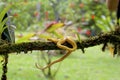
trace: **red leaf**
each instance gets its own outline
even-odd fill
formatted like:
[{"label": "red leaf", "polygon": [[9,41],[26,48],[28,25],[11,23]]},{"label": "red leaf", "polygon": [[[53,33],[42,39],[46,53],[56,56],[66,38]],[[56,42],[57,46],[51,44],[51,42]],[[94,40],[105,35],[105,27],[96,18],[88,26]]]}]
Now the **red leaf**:
[{"label": "red leaf", "polygon": [[95,15],[93,15],[90,17],[94,20],[95,19]]},{"label": "red leaf", "polygon": [[88,30],[86,31],[86,35],[90,36],[91,32],[92,31]]},{"label": "red leaf", "polygon": [[14,17],[18,17],[19,16],[18,13],[14,13],[13,15]]},{"label": "red leaf", "polygon": [[79,5],[80,8],[83,8],[84,6],[83,2],[82,4],[81,2]]}]

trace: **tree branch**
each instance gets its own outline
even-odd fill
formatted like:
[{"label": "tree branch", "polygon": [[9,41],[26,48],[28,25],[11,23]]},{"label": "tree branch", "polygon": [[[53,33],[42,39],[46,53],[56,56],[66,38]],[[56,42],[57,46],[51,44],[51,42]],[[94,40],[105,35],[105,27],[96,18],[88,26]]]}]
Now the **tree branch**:
[{"label": "tree branch", "polygon": [[[39,50],[60,50],[56,45],[55,43],[51,42],[43,42],[37,41],[35,42],[25,42],[21,43],[17,44],[19,43],[13,44],[5,44],[0,46],[0,55],[4,55],[6,53],[13,53],[17,52],[18,53],[23,52],[27,53],[28,51]],[[120,29],[117,29],[117,30],[109,32],[110,33],[106,33],[99,35],[98,35],[94,37],[90,37],[90,38],[85,40],[81,40],[81,42],[77,41],[76,42],[78,49],[82,49],[98,45],[106,43],[109,43],[107,42],[114,44],[120,44]],[[69,46],[70,48],[70,44],[67,43],[67,42],[63,45]]]}]

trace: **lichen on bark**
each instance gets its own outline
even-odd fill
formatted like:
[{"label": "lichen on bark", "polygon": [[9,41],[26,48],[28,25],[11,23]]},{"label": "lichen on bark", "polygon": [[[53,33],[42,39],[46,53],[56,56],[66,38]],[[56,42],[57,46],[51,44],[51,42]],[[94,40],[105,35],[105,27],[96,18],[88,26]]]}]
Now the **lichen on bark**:
[{"label": "lichen on bark", "polygon": [[[28,51],[39,50],[60,50],[56,45],[56,44],[52,42],[47,42],[36,41],[32,42],[25,42],[21,43],[9,44],[11,43],[0,45],[0,55],[2,55],[6,53],[18,53],[23,52],[27,53]],[[81,40],[81,42],[77,41],[76,42],[78,49],[81,49],[91,47],[102,44],[109,43],[116,44],[120,44],[120,29],[115,29],[117,30],[101,34],[93,37],[89,37],[89,38],[85,40]],[[67,43],[66,43],[63,45],[69,46],[71,46]]]}]

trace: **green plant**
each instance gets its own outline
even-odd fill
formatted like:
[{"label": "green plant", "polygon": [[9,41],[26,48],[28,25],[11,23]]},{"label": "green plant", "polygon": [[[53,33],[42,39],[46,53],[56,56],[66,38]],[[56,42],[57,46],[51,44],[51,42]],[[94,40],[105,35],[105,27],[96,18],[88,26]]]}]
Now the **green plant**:
[{"label": "green plant", "polygon": [[[10,8],[9,4],[8,6],[4,8],[2,12],[0,14],[0,43],[4,44],[5,42],[6,41],[2,40],[2,34],[6,28],[7,28],[6,23],[8,19],[8,17],[5,17],[6,14]],[[2,70],[3,70],[1,78],[1,80],[7,80],[7,75],[6,77],[7,70],[8,56],[8,54],[4,54],[3,56],[3,60],[1,61],[3,61],[2,66]],[[0,55],[0,57],[1,57],[1,56]]]},{"label": "green plant", "polygon": [[1,39],[3,31],[8,27],[6,26],[5,25],[8,19],[8,17],[3,20],[4,16],[10,8],[10,6],[9,6],[5,8],[4,8],[2,12],[0,14],[0,39]]}]

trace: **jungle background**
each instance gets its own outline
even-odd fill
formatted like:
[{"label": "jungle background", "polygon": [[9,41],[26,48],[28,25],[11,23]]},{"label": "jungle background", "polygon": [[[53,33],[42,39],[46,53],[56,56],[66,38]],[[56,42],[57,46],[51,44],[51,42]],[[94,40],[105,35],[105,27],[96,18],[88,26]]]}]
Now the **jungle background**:
[{"label": "jungle background", "polygon": [[[67,36],[71,36],[73,39],[77,40],[79,34],[80,39],[86,39],[92,36],[93,36],[106,32],[114,30],[115,20],[116,19],[115,12],[109,12],[106,6],[105,0],[52,0],[0,0],[0,11],[1,9],[1,12],[5,5],[10,5],[12,6],[8,12],[8,14],[13,17],[9,19],[11,24],[15,29],[15,33],[16,43],[19,43],[33,41],[48,41],[45,39],[50,38],[59,38]],[[37,79],[44,80],[50,79],[53,80],[119,80],[119,76],[120,72],[119,65],[120,60],[118,56],[118,58],[114,58],[110,55],[111,51],[111,49],[107,48],[105,52],[101,52],[102,45],[98,46],[97,46],[85,49],[85,54],[83,54],[81,50],[77,50],[70,55],[70,56],[60,63],[58,63],[46,70],[42,70],[38,69],[35,65],[36,63],[43,67],[45,65],[46,65],[52,61],[57,59],[65,54],[64,50],[60,52],[58,51],[34,51],[28,53],[30,54],[10,54],[9,57],[8,71],[7,76],[8,76],[8,80],[39,80]],[[2,75],[2,69],[0,72]]]}]

